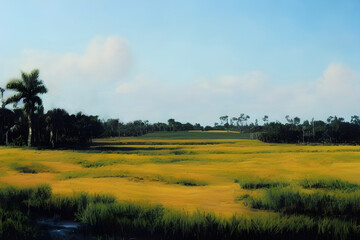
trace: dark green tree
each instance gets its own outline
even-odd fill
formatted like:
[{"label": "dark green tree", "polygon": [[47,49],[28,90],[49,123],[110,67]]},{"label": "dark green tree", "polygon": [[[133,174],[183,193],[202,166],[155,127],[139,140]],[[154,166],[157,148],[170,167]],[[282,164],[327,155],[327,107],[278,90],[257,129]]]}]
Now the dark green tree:
[{"label": "dark green tree", "polygon": [[32,121],[34,112],[37,107],[42,105],[42,100],[39,96],[39,94],[47,93],[47,89],[41,80],[39,80],[39,70],[35,69],[30,73],[21,72],[21,79],[12,79],[7,83],[6,88],[12,90],[16,92],[13,96],[11,96],[6,100],[6,104],[12,103],[17,104],[21,101],[24,105],[24,110],[26,114],[28,123],[28,135],[27,144],[29,147],[32,146],[32,138],[33,130]]}]

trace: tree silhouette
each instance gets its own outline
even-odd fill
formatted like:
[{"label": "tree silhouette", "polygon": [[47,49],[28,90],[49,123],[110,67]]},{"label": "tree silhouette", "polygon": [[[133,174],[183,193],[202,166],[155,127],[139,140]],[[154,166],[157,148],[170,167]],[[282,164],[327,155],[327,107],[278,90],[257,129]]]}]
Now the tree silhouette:
[{"label": "tree silhouette", "polygon": [[27,116],[28,124],[28,137],[27,144],[29,147],[32,146],[32,131],[33,133],[32,121],[33,115],[36,107],[42,105],[42,99],[37,95],[46,93],[47,89],[41,80],[39,80],[39,70],[35,69],[30,73],[21,72],[21,79],[15,79],[11,80],[7,83],[6,88],[17,92],[16,94],[10,97],[6,100],[6,104],[13,103],[17,105],[21,100],[24,105],[24,109]]}]

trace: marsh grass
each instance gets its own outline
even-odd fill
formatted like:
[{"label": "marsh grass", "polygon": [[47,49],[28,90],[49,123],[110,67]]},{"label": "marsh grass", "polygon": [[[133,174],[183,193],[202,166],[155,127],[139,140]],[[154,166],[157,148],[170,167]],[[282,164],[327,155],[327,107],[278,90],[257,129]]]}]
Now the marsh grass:
[{"label": "marsh grass", "polygon": [[10,168],[21,173],[27,173],[32,174],[48,172],[54,172],[52,169],[42,164],[34,162],[29,164],[14,162],[9,165]]},{"label": "marsh grass", "polygon": [[329,177],[324,177],[320,178],[311,178],[303,179],[299,181],[299,185],[307,189],[336,189],[346,191],[353,191],[360,188],[360,185],[353,183],[352,183],[338,179],[334,179]]},{"label": "marsh grass", "polygon": [[30,188],[20,188],[8,187],[0,189],[0,239],[36,239],[38,229],[35,223],[36,218],[58,215],[63,219],[80,221],[89,225],[88,231],[102,239],[113,239],[121,237],[126,238],[132,237],[150,239],[187,239],[191,240],[210,239],[325,239],[356,239],[360,237],[360,229],[354,221],[349,221],[333,218],[313,218],[302,215],[291,216],[279,215],[233,216],[229,218],[220,217],[213,214],[201,211],[189,212],[164,208],[162,205],[143,202],[121,202],[109,195],[91,195],[84,193],[80,193],[69,196],[53,195],[51,189],[48,185],[42,185]]},{"label": "marsh grass", "polygon": [[288,184],[290,183],[284,181],[278,180],[274,180],[266,179],[258,177],[241,177],[234,180],[234,182],[240,184],[241,188],[246,189],[259,189],[266,188],[281,187],[285,187],[291,184]]},{"label": "marsh grass", "polygon": [[163,158],[159,158],[156,157],[149,160],[153,163],[162,164],[166,164],[179,163],[192,161],[191,162],[197,161],[201,161],[199,159],[187,158],[169,158],[171,157]]},{"label": "marsh grass", "polygon": [[279,187],[275,188],[266,189],[264,193],[261,197],[253,197],[249,198],[250,206],[254,208],[261,209],[271,210],[288,214],[304,214],[319,217],[323,216],[332,217],[357,218],[360,214],[360,191],[348,192],[337,191],[331,192],[324,192],[304,193],[293,187],[283,188]]},{"label": "marsh grass", "polygon": [[252,216],[240,216],[234,215],[230,218],[223,218],[210,213],[200,211],[196,211],[192,213],[164,208],[162,205],[151,205],[128,202],[129,203],[95,204],[89,204],[81,216],[81,221],[89,224],[93,232],[99,236],[106,236],[106,239],[116,236],[123,236],[128,237],[132,236],[143,237],[147,239],[216,239],[330,239],[346,239],[359,237],[359,228],[354,222],[337,219],[316,219],[301,215],[297,216],[274,215]]},{"label": "marsh grass", "polygon": [[128,171],[114,170],[98,170],[96,171],[72,171],[60,173],[62,174],[58,176],[59,181],[60,180],[65,180],[77,178],[110,178],[108,177],[119,178],[130,177],[129,173]]},{"label": "marsh grass", "polygon": [[121,159],[111,160],[105,159],[107,160],[99,160],[95,161],[81,160],[76,163],[78,164],[85,168],[95,168],[107,166],[113,165],[121,163],[124,163],[125,161]]},{"label": "marsh grass", "polygon": [[171,176],[155,175],[151,177],[153,180],[158,181],[164,182],[170,184],[177,184],[187,186],[204,186],[208,185],[208,183],[204,181],[194,179],[182,178],[176,178]]},{"label": "marsh grass", "polygon": [[243,201],[248,199],[252,197],[248,194],[243,194],[238,196],[235,198],[235,201]]},{"label": "marsh grass", "polygon": [[132,174],[128,171],[114,170],[97,170],[95,171],[72,171],[60,173],[62,174],[58,176],[58,180],[66,180],[78,178],[129,178],[129,180],[140,181],[146,180],[153,181],[158,181],[163,182],[169,184],[177,184],[187,186],[205,186],[209,184],[204,181],[194,179],[182,178],[176,178],[171,176],[155,175],[150,175],[139,176]]}]

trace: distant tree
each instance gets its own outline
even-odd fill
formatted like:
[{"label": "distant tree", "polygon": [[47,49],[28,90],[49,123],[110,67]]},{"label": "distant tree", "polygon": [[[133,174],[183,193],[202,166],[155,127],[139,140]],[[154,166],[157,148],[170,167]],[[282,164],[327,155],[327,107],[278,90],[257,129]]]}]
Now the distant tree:
[{"label": "distant tree", "polygon": [[[0,117],[0,144],[6,143],[4,144],[8,145],[9,141],[8,137],[10,128],[14,125],[15,119],[14,120],[15,116],[14,113],[10,110],[5,108],[6,104],[3,94],[4,94],[5,89],[4,89],[0,87],[1,96],[1,100]],[[4,138],[5,136],[5,140],[4,142]]]},{"label": "distant tree", "polygon": [[175,131],[175,119],[169,119],[168,122],[169,127],[171,131]]},{"label": "distant tree", "polygon": [[46,93],[47,89],[41,80],[39,80],[39,70],[35,69],[30,74],[22,72],[21,75],[21,79],[15,79],[11,80],[7,83],[6,88],[17,92],[16,94],[10,97],[6,100],[6,104],[12,103],[17,104],[21,101],[24,105],[24,109],[27,116],[28,126],[28,136],[27,145],[32,147],[32,135],[33,131],[32,120],[33,116],[36,106],[42,105],[42,99],[37,95]]},{"label": "distant tree", "polygon": [[250,118],[249,114],[248,116],[247,114],[245,117],[245,123],[247,126],[247,122]]},{"label": "distant tree", "polygon": [[238,122],[240,126],[243,126],[243,122],[245,121],[245,114],[243,113],[242,112],[238,118]]},{"label": "distant tree", "polygon": [[266,115],[264,115],[264,117],[262,119],[264,123],[265,126],[268,122],[269,118],[267,115]]},{"label": "distant tree", "polygon": [[360,125],[360,117],[356,115],[352,116],[351,117],[351,122],[350,120],[351,123],[356,125]]},{"label": "distant tree", "polygon": [[224,125],[228,124],[228,116],[226,115],[224,116],[222,116],[220,117],[221,125],[226,126]]},{"label": "distant tree", "polygon": [[45,121],[47,125],[47,128],[50,134],[49,138],[52,146],[54,148],[56,144],[59,140],[61,134],[62,135],[65,130],[64,128],[65,126],[64,122],[69,114],[63,109],[54,109],[49,111],[48,111],[46,115]]},{"label": "distant tree", "polygon": [[285,118],[288,122],[289,124],[293,124],[293,119],[290,118],[289,115],[286,115]]},{"label": "distant tree", "polygon": [[238,122],[238,118],[234,117],[233,116],[230,120],[230,125],[233,126],[234,126],[235,122],[238,128],[239,125]]},{"label": "distant tree", "polygon": [[248,119],[250,119],[250,116],[248,115],[246,115],[243,113],[242,112],[238,118],[238,121],[242,127],[244,124],[243,124],[244,122],[246,126],[247,124]]},{"label": "distant tree", "polygon": [[329,116],[327,119],[327,123],[331,123],[334,118],[335,117]]},{"label": "distant tree", "polygon": [[296,126],[300,124],[300,120],[301,121],[299,117],[295,117],[293,120],[293,122]]}]

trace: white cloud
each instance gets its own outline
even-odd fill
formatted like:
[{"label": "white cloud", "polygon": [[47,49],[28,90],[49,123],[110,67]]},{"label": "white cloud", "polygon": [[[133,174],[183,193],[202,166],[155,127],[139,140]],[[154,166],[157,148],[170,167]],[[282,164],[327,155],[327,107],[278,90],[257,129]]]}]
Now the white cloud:
[{"label": "white cloud", "polygon": [[165,120],[171,117],[184,121],[191,121],[212,124],[217,121],[219,116],[226,114],[232,116],[236,116],[243,112],[252,116],[253,121],[255,117],[259,119],[265,114],[270,115],[271,119],[283,121],[285,115],[298,116],[304,119],[310,119],[314,117],[318,119],[325,119],[330,115],[341,115],[347,117],[353,114],[360,114],[360,108],[357,103],[360,102],[360,95],[356,93],[360,88],[360,76],[349,68],[340,64],[330,64],[320,77],[312,81],[289,84],[276,84],[260,72],[254,72],[238,76],[225,75],[214,79],[202,77],[190,84],[171,85],[164,81],[147,80],[144,75],[130,82],[122,84],[117,88],[118,98],[123,102],[128,102],[132,107],[125,106],[120,116],[127,116],[127,120],[139,118],[144,118],[152,120]]},{"label": "white cloud", "polygon": [[123,121],[129,121],[137,119],[147,119],[153,122],[158,121],[165,121],[171,117],[183,122],[188,121],[206,124],[213,124],[222,115],[237,116],[241,113],[250,114],[252,122],[256,118],[260,119],[264,114],[269,115],[271,120],[284,120],[284,115],[297,116],[309,119],[313,117],[323,119],[330,115],[341,115],[347,117],[351,114],[360,114],[360,96],[358,92],[360,88],[360,75],[346,66],[334,63],[329,65],[317,79],[304,82],[276,84],[272,79],[260,71],[256,71],[241,75],[225,75],[217,77],[201,77],[189,83],[175,83],[150,77],[139,72],[131,79],[128,74],[132,66],[132,57],[127,41],[117,36],[111,36],[106,38],[97,37],[90,42],[84,53],[54,53],[35,50],[28,50],[24,52],[15,68],[29,71],[39,67],[41,76],[50,92],[44,96],[44,103],[46,108],[61,107],[72,113],[80,111],[90,114],[96,114],[106,118],[119,118]]},{"label": "white cloud", "polygon": [[132,59],[129,47],[125,39],[117,36],[111,36],[106,38],[102,37],[95,37],[88,45],[85,52],[81,54],[75,53],[62,53],[58,54],[35,50],[28,50],[24,51],[20,65],[22,70],[29,71],[35,68],[40,69],[40,75],[49,91],[44,98],[46,107],[62,107],[72,112],[83,111],[94,114],[98,111],[101,115],[101,106],[103,103],[101,98],[104,92],[111,92],[118,84],[122,82],[130,70],[132,63]]},{"label": "white cloud", "polygon": [[352,97],[351,95],[356,93],[359,89],[360,82],[359,75],[351,69],[347,67],[340,64],[331,64],[324,72],[322,76],[317,80],[316,90],[319,95],[319,97],[325,100],[330,100],[334,98],[348,99]]}]

